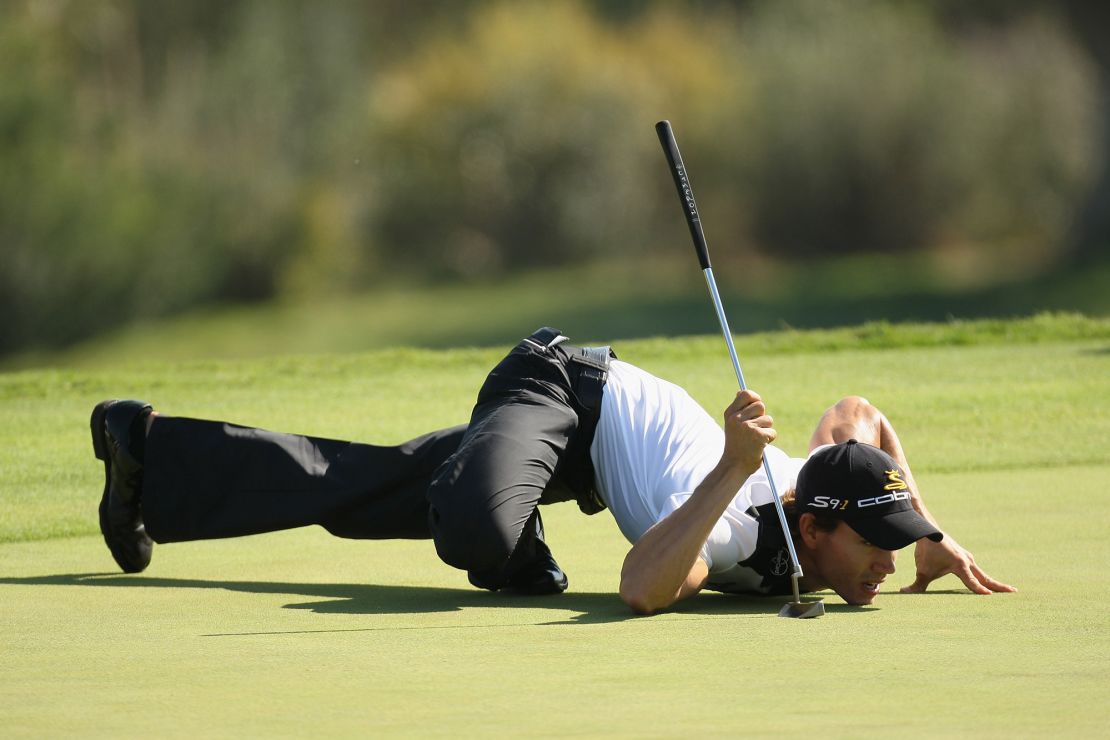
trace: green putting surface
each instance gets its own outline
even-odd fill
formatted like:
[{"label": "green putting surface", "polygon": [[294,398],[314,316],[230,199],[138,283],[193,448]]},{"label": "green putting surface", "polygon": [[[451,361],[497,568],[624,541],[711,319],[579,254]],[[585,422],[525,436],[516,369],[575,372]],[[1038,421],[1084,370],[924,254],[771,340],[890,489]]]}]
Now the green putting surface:
[{"label": "green putting surface", "polygon": [[[8,733],[35,735],[238,735],[387,732],[470,736],[496,734],[674,736],[695,733],[865,736],[961,734],[981,736],[1098,735],[1106,725],[1108,619],[1097,603],[1108,582],[1099,566],[1110,554],[1105,534],[1110,508],[1104,496],[1082,507],[1057,506],[1043,518],[1046,494],[1063,486],[1096,491],[1110,471],[1104,467],[925,476],[921,484],[950,492],[942,508],[990,572],[1020,585],[1020,593],[976,598],[949,575],[927,595],[882,594],[871,608],[852,608],[825,592],[828,615],[813,621],[779,619],[776,600],[704,595],[671,612],[645,618],[632,616],[615,595],[623,544],[608,520],[583,518],[567,505],[547,510],[552,543],[571,577],[571,591],[559,597],[510,598],[472,590],[461,575],[440,565],[426,542],[367,543],[338,540],[316,529],[233,540],[158,547],[150,570],[139,576],[118,575],[98,537],[3,545],[3,689],[0,707]],[[912,581],[912,553],[905,551],[893,587]],[[989,512],[979,498],[1009,502]]]},{"label": "green putting surface", "polygon": [[[663,614],[636,618],[615,595],[626,544],[607,515],[583,518],[572,504],[545,508],[548,541],[570,578],[570,592],[556,597],[512,597],[475,591],[423,541],[370,542],[339,540],[316,528],[231,540],[157,546],[151,567],[141,575],[120,575],[94,528],[101,475],[88,447],[87,413],[102,396],[133,393],[180,412],[366,440],[397,439],[463,415],[485,368],[501,350],[442,353],[379,353],[359,357],[86,372],[0,374],[0,407],[13,423],[4,433],[0,565],[0,711],[4,736],[290,736],[294,735],[607,736],[1099,736],[1108,725],[1110,618],[1100,602],[1107,589],[1110,453],[1110,354],[1099,340],[819,352],[744,358],[749,381],[768,398],[786,450],[799,455],[820,411],[842,394],[863,392],[898,425],[927,502],[944,527],[973,552],[988,573],[1019,588],[1019,593],[974,597],[951,575],[923,595],[899,595],[896,589],[913,581],[912,549],[901,552],[898,569],[872,607],[856,608],[825,592],[827,616],[805,621],[777,618],[781,600],[703,594]],[[621,355],[691,388],[716,417],[732,394],[721,340],[631,343]],[[365,412],[384,405],[388,419]]]}]

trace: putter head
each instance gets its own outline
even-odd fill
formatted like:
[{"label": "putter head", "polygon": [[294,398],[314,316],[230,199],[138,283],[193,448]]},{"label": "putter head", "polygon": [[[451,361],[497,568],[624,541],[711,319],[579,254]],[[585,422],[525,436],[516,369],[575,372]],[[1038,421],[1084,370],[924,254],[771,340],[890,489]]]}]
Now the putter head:
[{"label": "putter head", "polygon": [[823,600],[808,602],[787,602],[779,612],[779,617],[803,619],[820,617],[825,614],[825,610]]}]

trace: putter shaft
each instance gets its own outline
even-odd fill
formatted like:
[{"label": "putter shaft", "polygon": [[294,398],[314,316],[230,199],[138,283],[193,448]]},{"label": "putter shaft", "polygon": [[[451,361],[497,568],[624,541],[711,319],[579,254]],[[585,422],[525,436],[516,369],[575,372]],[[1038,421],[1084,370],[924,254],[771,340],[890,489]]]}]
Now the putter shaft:
[{"label": "putter shaft", "polygon": [[[790,532],[788,523],[766,455],[762,456],[763,469],[767,477],[776,511],[786,542],[793,570],[791,577],[794,601],[800,603],[800,594],[798,580],[803,574]],[[720,324],[741,390],[746,390],[747,386],[742,371],[711,267],[706,267],[703,271]]]},{"label": "putter shaft", "polygon": [[[711,297],[722,329],[737,378],[742,390],[747,389],[712,271],[707,244],[690,182],[669,121],[661,120],[654,126],[669,165],[698,258],[707,282]],[[772,497],[787,546],[793,570],[791,577],[794,602],[786,606],[779,616],[818,616],[824,613],[823,603],[818,601],[806,607],[803,612],[794,615],[793,607],[804,607],[800,599],[799,578],[803,575],[772,473],[765,454],[762,462],[772,493]]]}]

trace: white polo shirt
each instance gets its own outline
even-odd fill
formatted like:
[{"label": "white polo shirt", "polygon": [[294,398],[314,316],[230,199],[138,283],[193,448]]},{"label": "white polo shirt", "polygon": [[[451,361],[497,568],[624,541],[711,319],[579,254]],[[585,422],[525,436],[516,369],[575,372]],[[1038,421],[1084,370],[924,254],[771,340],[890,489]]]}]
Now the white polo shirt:
[{"label": "white polo shirt", "polygon": [[[599,494],[612,513],[622,533],[631,542],[636,542],[649,528],[683,504],[719,461],[724,447],[724,431],[684,389],[625,362],[615,360],[611,363],[591,452]],[[744,482],[703,546],[701,556],[710,568],[709,587],[716,590],[758,592],[761,576],[753,570],[736,565],[755,551],[759,521],[747,513],[749,508],[771,502],[771,490],[762,467]],[[765,452],[780,494],[794,487],[798,472],[805,460],[790,457],[779,449],[769,445]]]}]

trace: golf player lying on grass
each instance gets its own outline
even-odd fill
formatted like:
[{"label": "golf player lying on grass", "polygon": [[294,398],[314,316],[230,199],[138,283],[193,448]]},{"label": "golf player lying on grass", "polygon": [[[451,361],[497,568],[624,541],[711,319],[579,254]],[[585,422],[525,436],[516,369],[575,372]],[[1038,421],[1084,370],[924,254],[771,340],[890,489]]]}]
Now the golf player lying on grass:
[{"label": "golf player lying on grass", "polygon": [[792,459],[771,445],[777,434],[758,394],[740,391],[725,411],[723,430],[684,390],[620,360],[607,348],[575,348],[558,331],[544,327],[522,341],[487,375],[468,424],[433,432],[397,446],[381,446],[270,432],[221,422],[164,416],[139,401],[105,401],[95,408],[91,419],[94,452],[104,462],[106,481],[99,512],[101,530],[114,558],[125,572],[140,572],[150,563],[154,543],[240,536],[316,524],[343,538],[431,538],[443,562],[464,570],[475,587],[531,594],[560,593],[568,581],[545,543],[539,505],[574,499],[587,515],[608,509],[633,547],[624,560],[620,596],[636,612],[652,613],[705,589],[740,593],[789,594],[789,560],[760,459],[766,454],[779,491],[784,491],[806,590],[832,589],[850,604],[870,604],[895,566],[896,551],[916,542],[917,580],[904,591],[922,592],[932,580],[953,572],[975,593],[1014,590],[984,574],[967,551],[942,532],[924,506],[894,429],[878,410],[861,397],[846,398],[825,412],[813,434],[809,459]]}]

